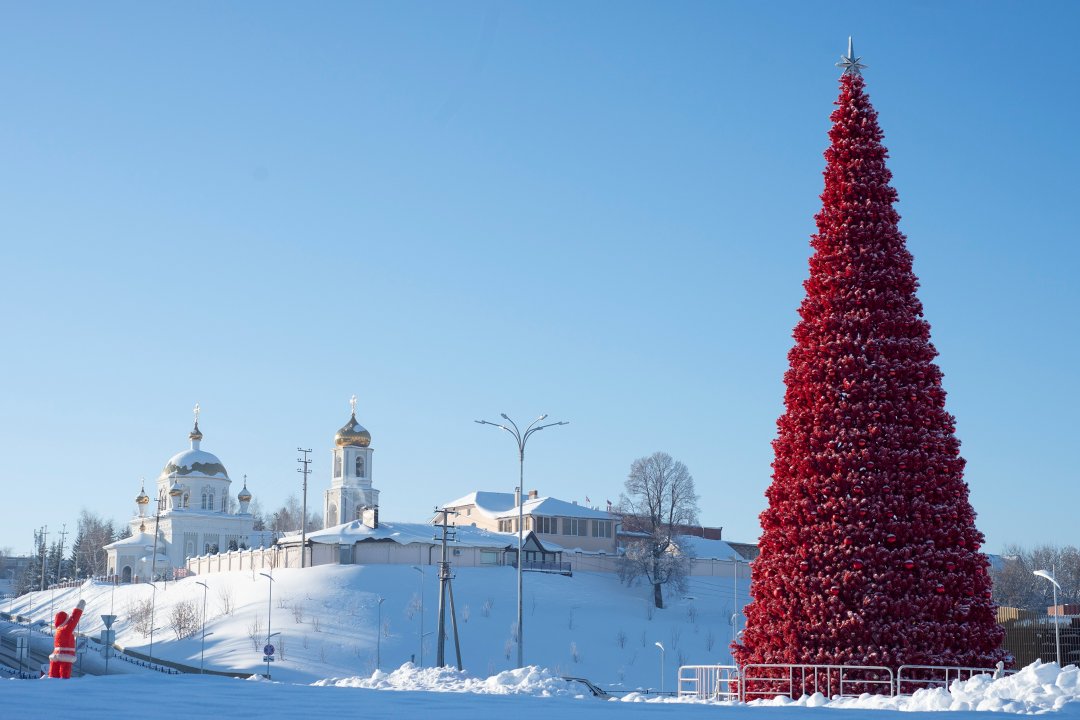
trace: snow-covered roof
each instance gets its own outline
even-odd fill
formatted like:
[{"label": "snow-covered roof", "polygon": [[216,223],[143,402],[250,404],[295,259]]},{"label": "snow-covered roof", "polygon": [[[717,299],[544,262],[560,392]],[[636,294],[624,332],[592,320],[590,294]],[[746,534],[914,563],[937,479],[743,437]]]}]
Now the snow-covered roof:
[{"label": "snow-covered roof", "polygon": [[704,559],[737,560],[744,561],[743,557],[738,553],[725,541],[707,539],[695,536],[680,535],[680,542],[689,547],[694,557]]},{"label": "snow-covered roof", "polygon": [[452,502],[444,504],[444,507],[451,508],[473,505],[480,514],[494,519],[501,513],[516,507],[514,493],[509,493],[482,491],[474,491]]},{"label": "snow-covered roof", "polygon": [[[359,520],[344,524],[308,533],[306,538],[313,543],[347,545],[365,541],[392,541],[402,545],[415,544],[435,544],[436,528],[430,524],[420,523],[380,522],[377,528],[369,527]],[[503,548],[516,543],[516,534],[490,531],[470,526],[457,526],[454,545],[490,548]],[[289,536],[282,539],[286,543],[299,540],[299,536]]]},{"label": "snow-covered roof", "polygon": [[[605,511],[597,510],[555,498],[551,497],[540,497],[538,498],[528,499],[524,502],[522,510],[524,515],[534,515],[603,519],[612,519],[612,515]],[[517,516],[517,507],[512,508],[497,515],[498,519]]]},{"label": "snow-covered roof", "polygon": [[193,448],[178,453],[169,459],[162,471],[161,477],[177,475],[181,478],[190,477],[214,477],[228,479],[227,471],[218,457],[211,453],[198,449]]},{"label": "snow-covered roof", "polygon": [[153,534],[139,532],[128,537],[115,541],[104,546],[105,550],[136,546],[143,547],[153,547]]},{"label": "snow-covered roof", "polygon": [[[452,508],[472,505],[481,514],[493,519],[515,517],[518,513],[514,493],[507,493],[483,491],[475,491],[452,502],[446,503],[444,507]],[[537,514],[536,515],[586,518],[611,519],[612,515],[604,511],[596,510],[552,497],[546,496],[537,498],[526,498],[522,510],[525,515]]]}]

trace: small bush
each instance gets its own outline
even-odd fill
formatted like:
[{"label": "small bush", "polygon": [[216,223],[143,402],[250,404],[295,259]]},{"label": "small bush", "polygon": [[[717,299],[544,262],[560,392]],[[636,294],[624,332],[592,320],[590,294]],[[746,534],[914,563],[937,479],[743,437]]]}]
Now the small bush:
[{"label": "small bush", "polygon": [[170,624],[178,640],[184,639],[194,635],[199,631],[201,620],[197,604],[193,599],[176,603],[173,607],[170,614]]}]

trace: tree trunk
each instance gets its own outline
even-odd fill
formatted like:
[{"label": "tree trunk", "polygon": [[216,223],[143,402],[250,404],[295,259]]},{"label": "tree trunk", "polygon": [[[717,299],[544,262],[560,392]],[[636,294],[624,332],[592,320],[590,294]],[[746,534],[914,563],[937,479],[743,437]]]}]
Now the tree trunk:
[{"label": "tree trunk", "polygon": [[654,602],[656,608],[663,609],[663,601],[661,585],[660,583],[654,583]]}]

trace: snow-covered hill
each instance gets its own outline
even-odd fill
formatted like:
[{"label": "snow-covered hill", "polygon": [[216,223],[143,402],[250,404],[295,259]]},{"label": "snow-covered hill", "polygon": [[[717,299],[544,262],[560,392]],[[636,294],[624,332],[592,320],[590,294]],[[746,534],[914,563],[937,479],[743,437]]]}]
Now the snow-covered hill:
[{"label": "snow-covered hill", "polygon": [[[34,593],[14,600],[13,612],[44,621],[56,610],[70,610],[80,596],[89,603],[79,630],[95,636],[103,629],[101,614],[116,614],[117,644],[147,654],[151,638],[136,630],[132,617],[140,603],[155,599],[153,657],[199,667],[200,634],[178,641],[170,620],[178,606],[191,602],[201,613],[206,582],[206,668],[251,673],[266,672],[262,649],[266,641],[268,614],[278,658],[270,668],[274,679],[307,682],[330,677],[371,676],[379,655],[381,669],[393,669],[411,660],[421,665],[420,589],[423,583],[423,665],[434,665],[438,595],[437,568],[428,565],[422,574],[410,566],[376,565],[368,566],[333,566],[275,571],[271,598],[268,579],[250,571],[214,574],[156,585],[113,586],[87,583],[82,588]],[[659,688],[662,659],[665,689],[673,690],[678,665],[730,662],[731,619],[735,593],[731,579],[693,578],[686,592],[666,591],[667,608],[651,609],[649,588],[623,586],[613,575],[580,573],[572,577],[527,572],[524,581],[524,646],[526,663],[547,668],[557,675],[584,676],[603,687],[616,689]],[[465,671],[486,678],[516,665],[516,650],[511,639],[516,613],[516,576],[512,568],[462,568],[453,582]],[[746,602],[748,589],[745,579],[738,590],[740,605]],[[445,643],[448,663],[454,660],[452,636]],[[385,598],[381,610],[382,634],[379,638],[379,597]]]}]

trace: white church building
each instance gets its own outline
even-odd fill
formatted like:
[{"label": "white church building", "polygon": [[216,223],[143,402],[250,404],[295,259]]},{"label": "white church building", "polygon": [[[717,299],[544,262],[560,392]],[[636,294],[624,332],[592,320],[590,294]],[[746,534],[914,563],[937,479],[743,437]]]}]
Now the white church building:
[{"label": "white church building", "polygon": [[171,575],[177,569],[184,568],[190,557],[246,548],[252,543],[253,516],[248,511],[252,496],[245,483],[233,502],[230,492],[232,482],[223,463],[217,456],[201,448],[203,436],[198,424],[199,406],[195,406],[195,426],[189,435],[190,447],[170,457],[157,479],[152,497],[142,488],[135,500],[137,513],[130,521],[131,536],[107,545],[109,575],[117,576],[122,583]]}]

